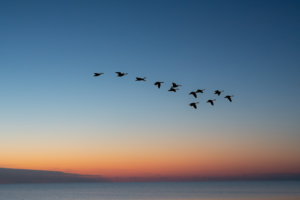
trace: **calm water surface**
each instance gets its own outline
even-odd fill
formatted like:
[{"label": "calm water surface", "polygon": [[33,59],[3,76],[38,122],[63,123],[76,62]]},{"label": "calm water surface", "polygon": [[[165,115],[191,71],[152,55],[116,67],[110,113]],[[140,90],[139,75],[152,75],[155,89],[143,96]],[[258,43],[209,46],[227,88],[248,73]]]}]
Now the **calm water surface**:
[{"label": "calm water surface", "polygon": [[294,181],[284,181],[282,182],[179,182],[157,183],[89,183],[45,184],[0,184],[0,199],[3,200],[130,200],[188,200],[220,200],[224,199],[229,200],[284,200],[300,200],[300,182]]}]

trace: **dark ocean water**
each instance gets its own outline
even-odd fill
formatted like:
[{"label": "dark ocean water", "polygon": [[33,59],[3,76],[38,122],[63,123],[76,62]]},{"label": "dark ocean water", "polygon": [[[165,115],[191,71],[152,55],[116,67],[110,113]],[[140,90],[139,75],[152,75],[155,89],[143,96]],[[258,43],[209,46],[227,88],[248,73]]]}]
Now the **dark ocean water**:
[{"label": "dark ocean water", "polygon": [[189,199],[198,200],[224,200],[222,199],[244,200],[300,200],[300,181],[254,182],[243,182],[233,181],[231,182],[179,182],[149,183],[74,183],[40,184],[0,184],[0,200],[124,200],[174,200],[185,200]]}]

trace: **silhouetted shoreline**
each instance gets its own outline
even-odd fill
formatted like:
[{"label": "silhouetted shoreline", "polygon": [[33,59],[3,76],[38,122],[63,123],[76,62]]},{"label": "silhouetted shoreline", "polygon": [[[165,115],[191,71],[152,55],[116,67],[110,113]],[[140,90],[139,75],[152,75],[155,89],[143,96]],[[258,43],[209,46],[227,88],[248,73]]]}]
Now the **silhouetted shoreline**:
[{"label": "silhouetted shoreline", "polygon": [[53,171],[33,170],[22,169],[0,168],[0,184],[35,183],[72,183],[95,182],[179,182],[202,181],[300,181],[300,174],[296,173],[289,173],[267,174],[250,174],[238,176],[212,176],[208,177],[194,176],[165,176],[131,177],[106,177],[95,175],[86,175],[66,173],[57,171]]}]

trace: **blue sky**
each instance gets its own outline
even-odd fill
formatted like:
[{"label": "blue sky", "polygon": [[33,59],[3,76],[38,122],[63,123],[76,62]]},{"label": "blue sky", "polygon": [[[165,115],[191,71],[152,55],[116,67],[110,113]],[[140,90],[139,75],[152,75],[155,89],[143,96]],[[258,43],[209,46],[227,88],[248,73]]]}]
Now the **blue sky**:
[{"label": "blue sky", "polygon": [[[174,137],[179,140],[194,141],[211,135],[214,139],[224,137],[242,143],[246,142],[248,137],[262,138],[269,142],[273,136],[279,141],[283,139],[296,145],[300,140],[299,130],[300,108],[298,104],[300,97],[298,90],[300,83],[299,79],[300,47],[300,1],[0,1],[0,86],[1,98],[0,114],[3,152],[7,150],[9,141],[13,143],[17,139],[42,143],[52,138],[54,142],[61,139],[66,146],[67,138],[76,137],[86,145],[93,140],[99,140],[111,142],[117,139],[126,141],[133,138],[139,144],[155,138],[166,142]],[[172,82],[183,85],[177,93],[167,92]],[[195,99],[187,93],[199,89],[207,89]],[[128,72],[128,76],[120,78],[116,77],[115,71]],[[213,93],[215,89],[226,90],[219,98]],[[165,81],[160,90],[153,85],[155,81]],[[187,105],[192,102],[199,101],[197,111]],[[136,76],[147,77],[147,82],[135,82]],[[205,102],[209,99],[218,99],[213,107]],[[234,95],[232,103],[222,97],[226,95]],[[105,72],[102,76],[94,78],[93,72]]]}]

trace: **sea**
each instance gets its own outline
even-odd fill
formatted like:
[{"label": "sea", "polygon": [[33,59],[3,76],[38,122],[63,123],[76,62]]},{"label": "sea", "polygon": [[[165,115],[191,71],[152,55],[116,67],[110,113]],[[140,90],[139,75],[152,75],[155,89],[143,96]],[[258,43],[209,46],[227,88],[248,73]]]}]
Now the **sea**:
[{"label": "sea", "polygon": [[0,184],[0,200],[255,200],[300,200],[300,181],[273,181],[275,182],[263,181],[259,182],[253,181],[246,182],[232,181],[227,182],[225,181],[220,182],[214,181],[209,182],[146,182],[124,183],[54,183],[32,184]]}]

